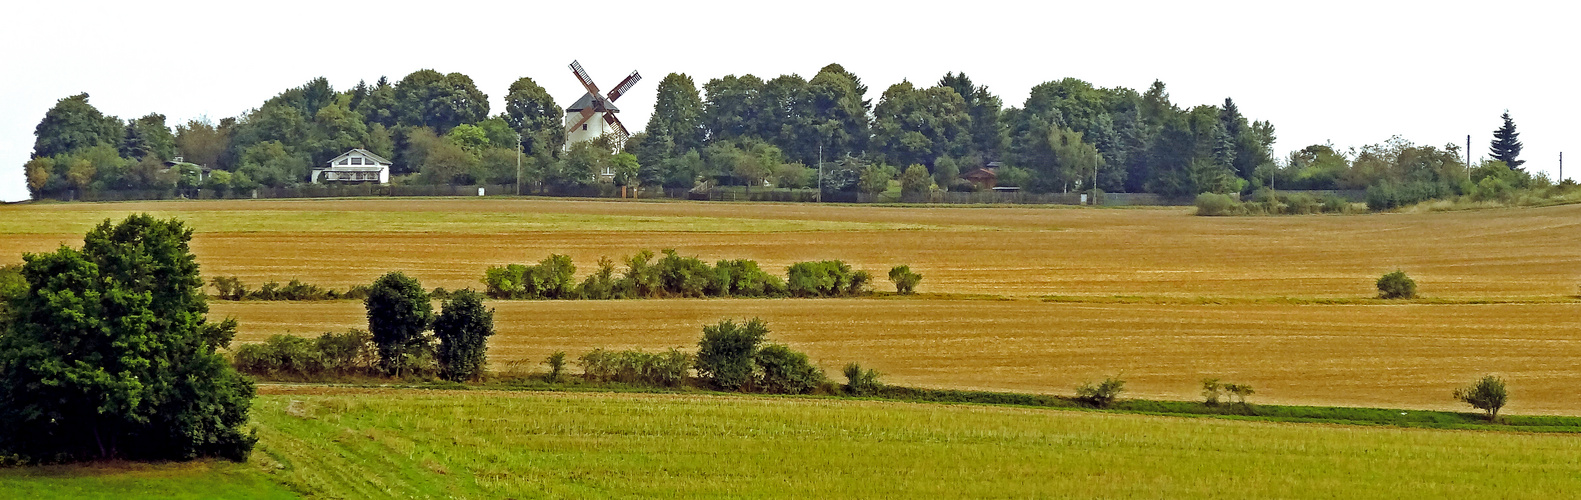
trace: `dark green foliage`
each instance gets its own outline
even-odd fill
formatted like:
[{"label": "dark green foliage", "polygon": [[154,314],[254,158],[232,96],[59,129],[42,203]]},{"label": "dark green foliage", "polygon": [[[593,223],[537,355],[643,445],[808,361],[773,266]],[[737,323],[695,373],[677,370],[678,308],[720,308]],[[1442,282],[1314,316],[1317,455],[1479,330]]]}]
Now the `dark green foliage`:
[{"label": "dark green foliage", "polygon": [[283,286],[274,281],[266,283],[257,290],[251,290],[235,276],[218,276],[211,279],[210,284],[216,291],[215,298],[222,300],[309,301],[351,299],[366,299],[368,289],[366,285],[351,286],[344,292],[302,282],[294,279]]},{"label": "dark green foliage", "polygon": [[627,270],[622,279],[623,296],[635,298],[654,298],[659,296],[663,291],[662,279],[658,268],[651,264],[654,254],[648,250],[643,250],[627,259]]},{"label": "dark green foliage", "polygon": [[549,366],[550,370],[547,376],[547,381],[551,383],[557,383],[562,379],[566,362],[566,353],[563,351],[557,351],[545,358],[545,363]]},{"label": "dark green foliage", "polygon": [[760,392],[784,394],[806,394],[826,382],[823,370],[813,365],[806,354],[795,351],[784,345],[770,344],[756,351],[755,361],[761,373],[756,388]]},{"label": "dark green foliage", "polygon": [[599,300],[621,298],[623,292],[620,280],[615,276],[614,263],[607,258],[600,258],[598,270],[586,278],[580,286],[579,297],[584,299]]},{"label": "dark green foliage", "polygon": [[615,382],[670,387],[678,386],[685,381],[687,374],[696,362],[692,355],[673,348],[666,351],[655,353],[648,353],[637,350],[611,351],[596,349],[579,358],[579,363],[584,371],[584,377],[591,381],[604,382]]},{"label": "dark green foliage", "polygon": [[249,291],[246,287],[237,277],[233,276],[228,277],[222,276],[217,276],[211,279],[211,283],[218,292],[217,298],[224,300],[231,300],[236,301],[241,300],[249,295]]},{"label": "dark green foliage", "polygon": [[326,377],[340,377],[358,375],[372,375],[377,359],[377,350],[368,331],[353,330],[342,333],[324,333],[315,340],[287,335],[273,335],[262,343],[241,345],[234,353],[233,362],[237,370],[259,376],[281,379],[310,380]]},{"label": "dark green foliage", "polygon": [[783,296],[786,292],[786,285],[782,280],[761,270],[754,260],[720,260],[714,266],[715,278],[709,287],[709,295],[716,296],[755,297],[774,297]]},{"label": "dark green foliage", "polygon": [[1077,388],[1076,393],[1076,400],[1093,407],[1102,408],[1110,406],[1124,389],[1125,381],[1117,377],[1109,377],[1097,384],[1088,382]]},{"label": "dark green foliage", "polygon": [[914,293],[916,287],[922,279],[922,275],[911,271],[908,265],[900,265],[892,268],[889,273],[889,278],[896,286],[898,294],[910,294]]},{"label": "dark green foliage", "polygon": [[696,367],[699,378],[722,390],[733,391],[742,389],[755,378],[755,362],[759,344],[764,340],[769,332],[764,321],[756,317],[740,325],[731,320],[722,320],[718,324],[705,326],[696,359]]},{"label": "dark green foliage", "polygon": [[117,146],[124,136],[124,126],[118,118],[105,116],[88,102],[89,94],[83,93],[61,99],[48,112],[35,129],[36,140],[33,153],[34,157],[49,157],[65,154],[100,145]]},{"label": "dark green foliage", "polygon": [[552,254],[536,265],[527,266],[516,264],[492,267],[486,271],[484,281],[487,297],[499,299],[573,299],[579,296],[574,277],[575,267],[569,256]]},{"label": "dark green foliage", "polygon": [[481,295],[471,290],[460,290],[442,302],[442,311],[434,321],[434,334],[439,342],[437,357],[441,377],[447,380],[460,381],[475,379],[482,374],[486,366],[487,338],[493,335],[493,310],[484,308]]},{"label": "dark green foliage", "polygon": [[394,111],[399,124],[413,126],[427,126],[442,135],[458,125],[480,122],[487,118],[489,106],[487,96],[478,90],[470,77],[460,73],[442,74],[429,68],[410,73],[394,85],[393,98]]},{"label": "dark green foliage", "polygon": [[655,263],[663,290],[668,295],[678,297],[704,297],[710,284],[715,278],[708,264],[695,257],[681,257],[674,249],[667,249],[663,251],[664,256]]},{"label": "dark green foliage", "polygon": [[1471,386],[1454,390],[1454,398],[1466,403],[1477,409],[1486,412],[1488,420],[1493,421],[1497,419],[1498,413],[1508,400],[1508,393],[1504,381],[1498,377],[1491,375],[1487,375]]},{"label": "dark green foliage", "polygon": [[1375,284],[1379,292],[1378,297],[1384,299],[1408,299],[1416,297],[1416,283],[1400,269],[1382,276]]},{"label": "dark green foliage", "polygon": [[389,273],[377,279],[369,288],[369,295],[365,301],[370,332],[379,352],[381,369],[387,374],[398,376],[404,369],[422,365],[432,345],[425,334],[433,320],[432,306],[429,295],[417,280],[397,271]]},{"label": "dark green foliage", "polygon": [[802,262],[794,264],[788,268],[787,290],[794,297],[830,297],[853,296],[865,294],[871,280],[871,275],[864,271],[853,271],[844,261],[830,261]]},{"label": "dark green foliage", "polygon": [[1195,202],[1197,209],[1196,215],[1203,216],[1215,216],[1238,215],[1243,210],[1238,200],[1228,194],[1202,193],[1197,196]]},{"label": "dark green foliage", "polygon": [[849,394],[861,396],[872,395],[884,387],[879,380],[880,374],[874,369],[864,369],[858,364],[853,362],[846,365],[843,369],[843,373],[847,380],[845,391]]},{"label": "dark green foliage", "polygon": [[1523,147],[1518,138],[1519,134],[1514,123],[1507,110],[1501,117],[1503,124],[1494,131],[1494,138],[1490,147],[1490,155],[1494,160],[1502,161],[1512,169],[1519,170],[1524,161],[1518,159]]},{"label": "dark green foliage", "polygon": [[114,458],[182,460],[208,456],[245,460],[257,438],[242,432],[254,390],[252,382],[234,370],[215,349],[228,345],[235,332],[236,322],[206,323],[207,307],[197,264],[188,244],[193,232],[177,220],[158,220],[146,215],[134,215],[115,225],[106,220],[88,233],[81,252],[64,246],[51,253],[25,255],[22,271],[29,291],[11,300],[11,313],[5,334],[0,335],[0,454],[47,462]]}]

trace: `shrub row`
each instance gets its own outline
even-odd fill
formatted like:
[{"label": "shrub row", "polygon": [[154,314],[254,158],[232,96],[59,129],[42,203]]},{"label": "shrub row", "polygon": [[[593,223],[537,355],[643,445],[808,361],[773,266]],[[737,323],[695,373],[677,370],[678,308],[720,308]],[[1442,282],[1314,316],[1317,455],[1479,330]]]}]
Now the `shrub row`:
[{"label": "shrub row", "polygon": [[1331,213],[1352,213],[1351,202],[1332,194],[1319,198],[1307,193],[1295,192],[1291,193],[1262,189],[1253,193],[1248,201],[1241,201],[1230,195],[1225,194],[1203,193],[1196,198],[1197,215],[1207,216],[1256,215],[1297,215]]},{"label": "shrub row", "polygon": [[352,330],[344,333],[324,333],[316,339],[311,339],[287,335],[273,335],[260,344],[244,344],[234,352],[233,363],[236,369],[248,373],[278,378],[283,377],[310,379],[326,377],[364,376],[373,374],[378,358],[370,333],[360,330]]},{"label": "shrub row", "polygon": [[[219,276],[211,279],[209,284],[217,290],[215,297],[221,300],[304,301],[335,300],[363,300],[367,298],[369,289],[367,285],[353,285],[343,291],[302,282],[294,279],[283,285],[276,281],[271,281],[254,290],[234,276]],[[454,293],[441,288],[435,288],[430,294],[433,298],[440,299],[448,298]]]},{"label": "shrub row", "polygon": [[[832,297],[859,296],[869,293],[873,278],[869,272],[853,269],[842,261],[801,262],[789,266],[786,279],[765,272],[754,260],[720,260],[711,266],[698,258],[680,255],[674,250],[666,249],[658,259],[652,251],[643,251],[624,259],[625,270],[618,272],[613,262],[606,258],[600,260],[597,270],[579,283],[575,278],[576,268],[569,256],[553,254],[534,265],[513,264],[492,267],[487,270],[482,281],[490,298],[501,299],[594,299],[729,297]],[[908,267],[900,266],[902,273],[890,272],[899,289],[908,294],[921,281],[921,275],[911,272]]]}]

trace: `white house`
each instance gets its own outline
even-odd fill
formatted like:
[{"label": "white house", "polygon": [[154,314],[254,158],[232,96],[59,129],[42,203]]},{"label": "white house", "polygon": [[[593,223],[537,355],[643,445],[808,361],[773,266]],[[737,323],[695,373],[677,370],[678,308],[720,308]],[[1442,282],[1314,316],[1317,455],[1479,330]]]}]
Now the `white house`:
[{"label": "white house", "polygon": [[313,169],[311,177],[311,183],[355,183],[372,182],[380,184],[389,184],[391,162],[365,149],[355,148],[327,162],[327,166]]},{"label": "white house", "polygon": [[[565,108],[564,126],[568,129],[565,143],[567,147],[578,142],[596,139],[607,133],[614,133],[617,129],[607,123],[603,115],[606,110],[610,112],[618,113],[619,109],[609,102],[596,103],[592,94],[588,93],[571,105]],[[573,129],[569,128],[582,120],[582,113],[584,109],[591,109],[596,112],[585,122]]]}]

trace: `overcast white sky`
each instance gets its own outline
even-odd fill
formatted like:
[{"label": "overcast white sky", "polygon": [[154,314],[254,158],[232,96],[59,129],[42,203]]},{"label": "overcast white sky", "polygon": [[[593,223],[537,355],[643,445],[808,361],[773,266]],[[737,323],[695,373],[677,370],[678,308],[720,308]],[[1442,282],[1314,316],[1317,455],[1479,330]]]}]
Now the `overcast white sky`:
[{"label": "overcast white sky", "polygon": [[236,2],[19,1],[6,6],[0,24],[0,200],[27,199],[21,166],[31,154],[34,127],[57,99],[85,91],[99,110],[125,119],[159,111],[171,126],[201,115],[216,119],[237,115],[290,87],[324,75],[337,90],[387,75],[392,81],[422,67],[471,75],[498,114],[507,85],[520,76],[533,77],[565,106],[583,93],[565,66],[575,58],[606,89],[636,68],[646,79],[619,101],[623,121],[634,130],[646,124],[658,82],[667,72],[686,72],[699,84],[729,74],[812,76],[824,64],[838,61],[870,87],[869,99],[903,79],[930,85],[947,71],[961,71],[1017,107],[1036,83],[1068,77],[1140,90],[1161,78],[1178,106],[1217,103],[1232,96],[1247,117],[1274,122],[1278,154],[1328,140],[1342,148],[1380,142],[1394,135],[1425,144],[1463,143],[1470,133],[1475,157],[1482,157],[1501,113],[1508,108],[1518,124],[1528,169],[1556,174],[1559,151],[1573,152],[1568,177],[1581,178],[1581,92],[1577,92],[1577,7],[1567,2],[1390,2],[1008,2],[1002,1],[914,2],[808,1],[786,2],[372,2],[298,1]]}]

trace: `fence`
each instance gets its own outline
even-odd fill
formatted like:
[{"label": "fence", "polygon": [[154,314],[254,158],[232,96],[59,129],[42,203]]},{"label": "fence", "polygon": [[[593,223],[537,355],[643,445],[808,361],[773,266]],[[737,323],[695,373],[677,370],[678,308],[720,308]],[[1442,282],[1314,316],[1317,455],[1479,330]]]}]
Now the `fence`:
[{"label": "fence", "polygon": [[[266,187],[243,191],[187,190],[141,190],[86,192],[67,191],[49,198],[67,201],[111,201],[177,199],[323,198],[332,197],[477,197],[481,187],[484,196],[514,195],[518,191],[515,185],[484,185],[480,186],[351,184],[347,185],[305,185],[294,187],[270,188]],[[703,192],[680,188],[644,187],[624,190],[610,184],[596,184],[591,186],[562,187],[523,186],[522,195],[604,198],[682,199],[713,201],[816,202],[820,197],[816,189],[757,188],[748,190],[741,186],[717,187]],[[895,195],[848,192],[824,192],[821,197],[822,202],[847,203],[991,204],[1045,204],[1078,205],[1083,203],[1082,193],[1035,193],[1016,191],[985,191],[981,192],[941,192]],[[1099,193],[1097,204],[1105,206],[1180,206],[1193,204],[1194,199],[1169,197],[1148,193]],[[1353,201],[1364,199],[1365,191],[1288,191],[1310,193],[1320,197],[1325,194],[1334,194]]]}]

